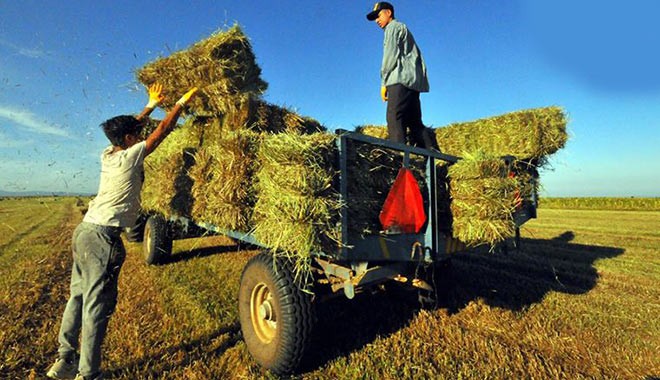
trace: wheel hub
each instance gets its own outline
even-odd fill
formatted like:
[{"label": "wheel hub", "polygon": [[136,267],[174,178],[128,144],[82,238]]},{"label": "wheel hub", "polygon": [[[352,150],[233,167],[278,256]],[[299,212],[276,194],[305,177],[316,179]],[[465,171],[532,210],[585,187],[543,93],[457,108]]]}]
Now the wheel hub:
[{"label": "wheel hub", "polygon": [[146,229],[145,227],[145,236],[144,238],[148,245],[151,245],[151,229],[147,227]]},{"label": "wheel hub", "polygon": [[260,318],[268,321],[272,321],[273,319],[273,311],[272,306],[269,300],[265,300],[259,307],[259,316]]},{"label": "wheel hub", "polygon": [[250,304],[250,312],[252,325],[257,336],[263,343],[270,343],[275,337],[277,330],[277,318],[276,311],[273,305],[273,296],[269,289],[265,283],[258,283],[253,289],[251,293]]}]

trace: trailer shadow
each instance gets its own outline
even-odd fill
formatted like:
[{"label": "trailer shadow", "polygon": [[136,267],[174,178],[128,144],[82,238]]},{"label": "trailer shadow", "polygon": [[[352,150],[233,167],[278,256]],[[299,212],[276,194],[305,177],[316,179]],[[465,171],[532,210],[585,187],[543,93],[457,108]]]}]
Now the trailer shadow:
[{"label": "trailer shadow", "polygon": [[[596,260],[616,257],[624,252],[623,248],[586,245],[570,243],[574,237],[573,231],[567,231],[551,240],[535,239],[523,239],[521,250],[511,250],[507,253],[495,253],[482,249],[458,254],[452,257],[450,268],[436,275],[439,298],[436,308],[445,309],[451,315],[459,312],[474,300],[481,299],[490,306],[519,311],[541,301],[547,293],[554,291],[571,294],[584,294],[594,288],[599,277],[596,269],[593,265]],[[420,305],[414,295],[404,298],[385,292],[359,295],[351,301],[342,297],[317,305],[318,320],[309,352],[302,369],[305,372],[314,370],[337,358],[359,349],[374,341],[377,337],[389,335],[407,326],[420,309]]]},{"label": "trailer shadow", "polygon": [[[154,350],[149,355],[117,367],[106,370],[104,374],[106,378],[135,378],[135,374],[139,373],[141,378],[161,378],[162,374],[180,369],[197,361],[207,361],[212,358],[220,357],[228,350],[235,346],[240,340],[240,326],[236,323],[208,334],[186,342]],[[218,345],[217,340],[223,336],[227,337]]]},{"label": "trailer shadow", "polygon": [[571,294],[583,294],[595,287],[599,276],[593,264],[596,260],[617,257],[625,252],[623,248],[587,245],[571,243],[575,235],[572,231],[567,231],[550,240],[534,239],[522,239],[521,249],[499,254],[489,252],[485,249],[462,253],[455,256],[452,261],[452,269],[448,275],[451,286],[447,288],[445,306],[451,314],[457,312],[475,299],[483,299],[488,305],[513,310],[521,310],[535,303],[540,302],[547,293],[553,291]]},{"label": "trailer shadow", "polygon": [[170,264],[190,260],[196,258],[200,258],[223,253],[234,252],[238,249],[236,245],[219,245],[221,246],[214,245],[214,246],[195,248],[190,250],[174,253],[170,256],[163,260],[162,265]]}]

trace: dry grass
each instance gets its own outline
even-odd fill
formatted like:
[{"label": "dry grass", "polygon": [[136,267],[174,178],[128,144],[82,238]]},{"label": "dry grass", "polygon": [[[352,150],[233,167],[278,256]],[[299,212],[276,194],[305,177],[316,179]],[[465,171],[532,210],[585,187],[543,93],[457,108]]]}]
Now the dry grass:
[{"label": "dry grass", "polygon": [[475,246],[486,243],[492,247],[496,244],[512,237],[515,231],[513,216],[516,207],[518,184],[517,180],[508,176],[508,167],[501,158],[479,151],[473,154],[465,154],[462,159],[448,168],[448,176],[450,180],[451,209],[453,218],[452,229],[452,236],[458,239],[469,246]]},{"label": "dry grass", "polygon": [[[387,293],[361,294],[352,301],[341,298],[317,305],[319,319],[310,356],[298,377],[304,379],[523,378],[546,379],[644,379],[660,375],[660,326],[657,322],[660,272],[660,216],[659,212],[541,209],[539,218],[523,228],[524,250],[503,255],[477,251],[454,256],[449,286],[438,308],[420,311],[415,300]],[[236,298],[240,271],[254,251],[242,251],[223,237],[175,241],[173,259],[166,265],[148,267],[142,262],[139,244],[126,244],[129,253],[121,275],[119,301],[104,348],[106,374],[109,379],[143,379],[274,378],[260,370],[251,359],[239,334]],[[70,263],[69,236],[81,216],[72,198],[0,200],[0,310],[1,378],[41,378],[56,355],[56,335],[67,294]]]},{"label": "dry grass", "polygon": [[[489,155],[499,156],[512,155],[519,159],[536,161],[535,164],[541,165],[545,163],[543,159],[564,147],[568,139],[568,135],[566,131],[567,118],[564,111],[559,107],[546,107],[517,111],[482,119],[466,122],[453,123],[446,126],[434,129],[435,134],[438,145],[443,152],[451,155],[460,156],[480,150]],[[387,127],[369,125],[357,127],[357,131],[374,137],[387,138]]]},{"label": "dry grass", "polygon": [[188,174],[192,181],[191,195],[194,200],[191,215],[194,220],[213,224],[219,228],[242,231],[247,231],[251,229],[251,217],[256,197],[253,181],[253,173],[257,164],[255,156],[260,136],[249,130],[239,130],[225,133],[223,137],[214,139],[212,143],[207,141],[196,152],[194,158],[195,164],[188,170]]},{"label": "dry grass", "polygon": [[142,192],[142,205],[144,209],[157,212],[169,217],[175,215],[190,215],[190,210],[192,206],[192,199],[190,192],[192,181],[188,175],[187,171],[194,163],[194,156],[201,142],[205,130],[208,126],[205,122],[190,118],[182,125],[178,127],[158,146],[157,150],[145,159],[145,180]]},{"label": "dry grass", "polygon": [[259,148],[257,158],[259,165],[256,184],[257,194],[257,201],[254,208],[253,221],[255,238],[277,253],[294,260],[297,278],[306,282],[310,273],[310,258],[312,254],[323,252],[332,252],[336,250],[338,237],[336,226],[339,210],[339,204],[337,192],[332,186],[335,176],[334,163],[336,155],[335,136],[325,133],[307,135],[279,134],[266,137]]},{"label": "dry grass", "polygon": [[261,73],[249,41],[237,24],[227,30],[221,30],[183,50],[153,61],[137,71],[138,80],[147,86],[157,82],[163,84],[163,93],[165,100],[160,104],[165,108],[171,108],[183,93],[193,87],[198,87],[199,91],[187,107],[196,113],[194,114],[212,116],[231,112],[239,108],[241,103],[251,96],[259,96],[267,89],[267,83],[260,78]]}]

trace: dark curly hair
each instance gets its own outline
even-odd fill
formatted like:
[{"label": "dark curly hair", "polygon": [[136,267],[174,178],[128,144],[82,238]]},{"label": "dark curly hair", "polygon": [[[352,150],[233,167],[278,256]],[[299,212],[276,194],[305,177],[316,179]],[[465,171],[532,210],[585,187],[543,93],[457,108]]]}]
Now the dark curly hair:
[{"label": "dark curly hair", "polygon": [[100,125],[112,145],[121,147],[125,149],[124,137],[127,135],[137,135],[141,133],[144,123],[137,119],[131,115],[120,115],[107,120]]}]

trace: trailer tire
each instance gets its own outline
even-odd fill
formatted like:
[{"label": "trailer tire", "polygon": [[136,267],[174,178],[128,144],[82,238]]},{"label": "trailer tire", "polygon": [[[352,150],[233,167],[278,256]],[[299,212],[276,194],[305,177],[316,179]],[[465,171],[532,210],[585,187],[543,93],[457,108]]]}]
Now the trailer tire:
[{"label": "trailer tire", "polygon": [[293,268],[290,262],[278,259],[276,264],[271,254],[261,253],[252,258],[246,265],[241,275],[239,293],[239,317],[244,340],[249,351],[255,361],[263,367],[278,375],[287,375],[293,373],[298,366],[309,343],[314,318],[310,294],[303,292],[294,280]]},{"label": "trailer tire", "polygon": [[150,215],[145,223],[143,245],[143,254],[146,263],[151,265],[161,263],[165,261],[165,259],[171,255],[173,242],[172,239],[167,221],[161,215]]}]

